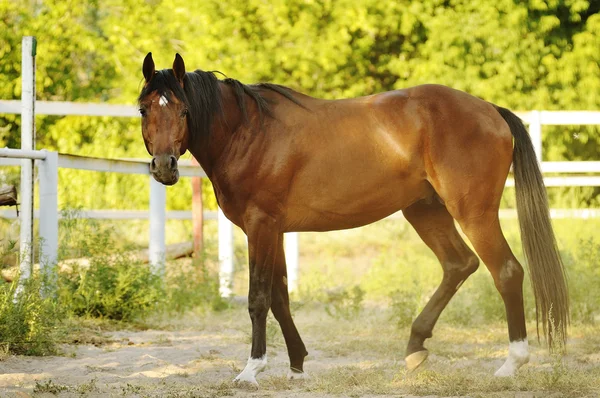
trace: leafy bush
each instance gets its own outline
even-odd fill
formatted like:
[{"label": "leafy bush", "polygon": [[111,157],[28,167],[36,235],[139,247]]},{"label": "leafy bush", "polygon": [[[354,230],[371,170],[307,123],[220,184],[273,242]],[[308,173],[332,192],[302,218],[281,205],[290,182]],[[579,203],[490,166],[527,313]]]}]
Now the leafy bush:
[{"label": "leafy bush", "polygon": [[0,285],[0,349],[5,352],[16,354],[44,356],[58,353],[56,334],[60,320],[64,318],[65,312],[53,296],[43,297],[40,293],[44,282],[40,276],[36,275],[31,277],[24,285],[22,291],[15,297],[17,282]]},{"label": "leafy bush", "polygon": [[67,307],[72,313],[78,316],[105,318],[124,321],[130,321],[147,316],[152,310],[158,309],[165,296],[164,286],[161,277],[152,273],[149,266],[124,255],[95,257],[91,261],[89,267],[75,267],[72,273],[61,273],[59,279],[59,294],[61,303]]},{"label": "leafy bush", "polygon": [[75,316],[106,318],[128,322],[146,317],[157,311],[176,312],[180,313],[191,308],[208,304],[214,309],[224,309],[228,304],[221,300],[218,291],[218,275],[205,267],[206,259],[201,258],[190,263],[182,260],[166,265],[165,275],[156,275],[152,273],[150,267],[132,256],[123,253],[133,248],[118,239],[119,234],[110,227],[95,220],[77,219],[77,210],[71,210],[63,213],[60,230],[62,246],[61,251],[63,256],[74,257],[84,257],[89,261],[89,265],[75,266],[73,270],[62,272],[59,278],[59,295],[62,302]]},{"label": "leafy bush", "polygon": [[365,294],[364,290],[360,286],[356,285],[351,289],[339,289],[327,292],[327,299],[325,303],[325,310],[327,314],[335,318],[351,319],[357,316],[362,308],[362,304]]},{"label": "leafy bush", "polygon": [[229,308],[229,302],[221,298],[219,291],[219,281],[218,274],[209,270],[205,265],[203,259],[194,259],[189,267],[179,262],[177,269],[169,269],[165,278],[166,291],[165,292],[166,298],[163,302],[164,309],[168,312],[182,313],[191,308],[204,305],[209,305],[212,310],[219,311]]},{"label": "leafy bush", "polygon": [[391,305],[390,303],[391,319],[401,328],[410,326],[418,314],[420,298],[420,296],[413,293],[400,290],[395,290],[390,296]]}]

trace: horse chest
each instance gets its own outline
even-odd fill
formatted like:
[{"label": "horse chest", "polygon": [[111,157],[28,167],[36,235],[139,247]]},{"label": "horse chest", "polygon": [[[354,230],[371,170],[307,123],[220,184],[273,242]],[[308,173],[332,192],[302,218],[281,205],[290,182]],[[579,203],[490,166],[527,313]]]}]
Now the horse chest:
[{"label": "horse chest", "polygon": [[241,201],[230,186],[221,182],[211,180],[217,203],[219,207],[227,218],[234,224],[243,229],[243,218],[242,220],[244,206],[240,203]]}]

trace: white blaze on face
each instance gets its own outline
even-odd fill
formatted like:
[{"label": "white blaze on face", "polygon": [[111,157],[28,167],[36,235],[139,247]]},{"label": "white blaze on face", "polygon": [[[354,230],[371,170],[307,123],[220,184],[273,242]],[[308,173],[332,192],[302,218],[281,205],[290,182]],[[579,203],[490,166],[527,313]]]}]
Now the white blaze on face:
[{"label": "white blaze on face", "polygon": [[159,100],[159,105],[164,107],[165,106],[169,103],[168,102],[167,98],[163,95],[162,95]]},{"label": "white blaze on face", "polygon": [[509,347],[509,355],[502,367],[495,373],[495,376],[504,377],[510,376],[514,376],[517,369],[519,369],[523,365],[529,362],[529,356],[528,343],[527,339],[523,339],[525,340],[510,342]]}]

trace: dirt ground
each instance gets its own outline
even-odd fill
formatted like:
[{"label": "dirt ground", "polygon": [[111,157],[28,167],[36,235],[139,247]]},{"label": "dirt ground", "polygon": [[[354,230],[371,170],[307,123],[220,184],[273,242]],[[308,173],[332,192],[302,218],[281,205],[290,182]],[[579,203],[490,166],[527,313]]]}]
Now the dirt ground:
[{"label": "dirt ground", "polygon": [[409,374],[404,369],[403,353],[409,331],[397,329],[383,314],[367,314],[363,322],[335,319],[320,311],[299,311],[297,323],[309,351],[305,367],[309,376],[308,380],[290,381],[286,379],[288,360],[282,337],[274,320],[268,321],[268,367],[258,378],[260,389],[234,385],[232,380],[244,366],[249,352],[250,322],[244,309],[235,309],[219,314],[197,314],[166,323],[159,323],[161,330],[103,332],[103,337],[94,344],[64,346],[64,356],[42,357],[9,356],[0,362],[0,397],[61,396],[217,397],[222,396],[246,397],[413,396],[483,396],[522,397],[545,396],[600,396],[600,340],[598,328],[576,330],[570,354],[563,361],[552,356],[543,347],[532,344],[532,360],[519,377],[501,381],[491,376],[502,363],[507,351],[503,326],[479,328],[453,328],[442,324],[429,345],[431,356],[421,371]]}]

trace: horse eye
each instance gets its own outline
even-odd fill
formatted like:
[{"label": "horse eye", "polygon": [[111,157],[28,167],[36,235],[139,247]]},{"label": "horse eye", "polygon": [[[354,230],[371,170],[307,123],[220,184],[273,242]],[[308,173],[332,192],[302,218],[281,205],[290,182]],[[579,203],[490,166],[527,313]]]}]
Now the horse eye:
[{"label": "horse eye", "polygon": [[146,115],[146,110],[142,108],[140,108],[139,111],[142,117],[145,117]]},{"label": "horse eye", "polygon": [[186,110],[185,108],[181,113],[181,117],[183,118],[187,116],[188,112],[187,108]]}]

